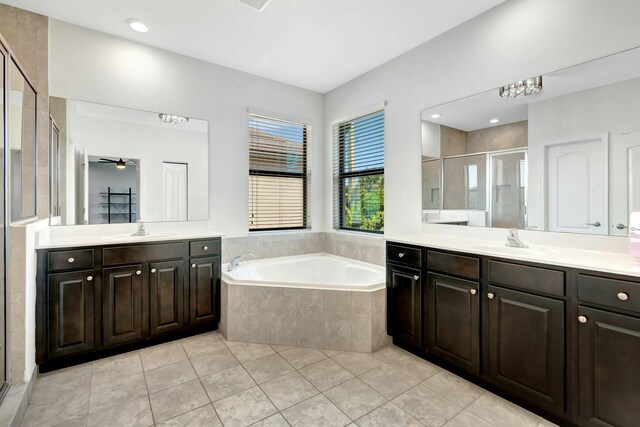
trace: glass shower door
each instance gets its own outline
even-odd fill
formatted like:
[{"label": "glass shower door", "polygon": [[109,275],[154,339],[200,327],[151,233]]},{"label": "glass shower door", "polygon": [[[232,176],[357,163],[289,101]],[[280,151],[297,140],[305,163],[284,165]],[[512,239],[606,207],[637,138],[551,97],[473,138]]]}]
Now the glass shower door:
[{"label": "glass shower door", "polygon": [[7,305],[6,301],[7,297],[6,288],[6,203],[5,171],[6,157],[6,124],[8,99],[8,95],[5,89],[6,77],[7,54],[0,42],[0,131],[2,144],[0,144],[0,182],[3,182],[0,186],[0,292],[0,402],[8,390],[7,377],[6,338],[6,312]]}]

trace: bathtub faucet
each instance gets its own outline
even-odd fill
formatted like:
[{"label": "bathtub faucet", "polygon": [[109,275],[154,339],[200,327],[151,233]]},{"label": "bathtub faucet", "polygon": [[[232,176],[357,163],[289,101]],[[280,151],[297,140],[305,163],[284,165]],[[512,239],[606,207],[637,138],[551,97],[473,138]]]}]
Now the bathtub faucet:
[{"label": "bathtub faucet", "polygon": [[255,255],[253,254],[242,254],[244,255],[237,256],[232,259],[229,263],[227,270],[227,271],[231,271],[239,265],[241,260],[245,258],[255,259]]}]

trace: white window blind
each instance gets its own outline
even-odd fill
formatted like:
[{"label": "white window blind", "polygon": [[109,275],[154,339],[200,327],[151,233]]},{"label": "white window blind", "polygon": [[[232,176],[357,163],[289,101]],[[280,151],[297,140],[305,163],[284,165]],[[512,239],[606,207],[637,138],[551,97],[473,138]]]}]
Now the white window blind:
[{"label": "white window blind", "polygon": [[310,136],[310,126],[303,124],[254,115],[250,115],[249,123],[250,143],[249,196],[249,231],[255,231],[309,228],[308,214],[309,210],[308,191],[310,180],[308,166],[309,162],[308,143]]},{"label": "white window blind", "polygon": [[334,227],[338,229],[364,231],[382,233],[384,229],[384,109],[369,114],[335,124],[333,129],[334,151]]}]

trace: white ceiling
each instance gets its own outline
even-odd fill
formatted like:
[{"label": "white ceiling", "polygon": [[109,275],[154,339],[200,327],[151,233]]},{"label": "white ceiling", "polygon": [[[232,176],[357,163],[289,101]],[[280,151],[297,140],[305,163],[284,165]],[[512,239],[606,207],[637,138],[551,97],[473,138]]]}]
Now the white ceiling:
[{"label": "white ceiling", "polygon": [[[5,3],[78,25],[293,85],[324,93],[358,76],[493,7],[505,0],[271,0],[263,12],[258,12],[235,0],[190,0],[186,1],[128,0],[2,0]],[[125,22],[129,18],[138,18],[147,24],[150,31],[144,34],[133,32]]]}]

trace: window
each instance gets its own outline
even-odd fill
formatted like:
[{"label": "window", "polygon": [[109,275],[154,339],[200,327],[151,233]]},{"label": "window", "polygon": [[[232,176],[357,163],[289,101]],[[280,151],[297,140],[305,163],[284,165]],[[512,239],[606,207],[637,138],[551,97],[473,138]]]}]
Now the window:
[{"label": "window", "polygon": [[335,228],[347,230],[352,230],[382,233],[384,229],[384,110],[381,110],[353,119],[335,124],[333,129],[334,139],[334,216]]},{"label": "window", "polygon": [[308,144],[310,129],[308,125],[279,120],[250,114],[249,127],[250,138],[249,203],[249,231],[300,229],[309,228],[308,213],[308,185],[309,181],[308,160]]}]

